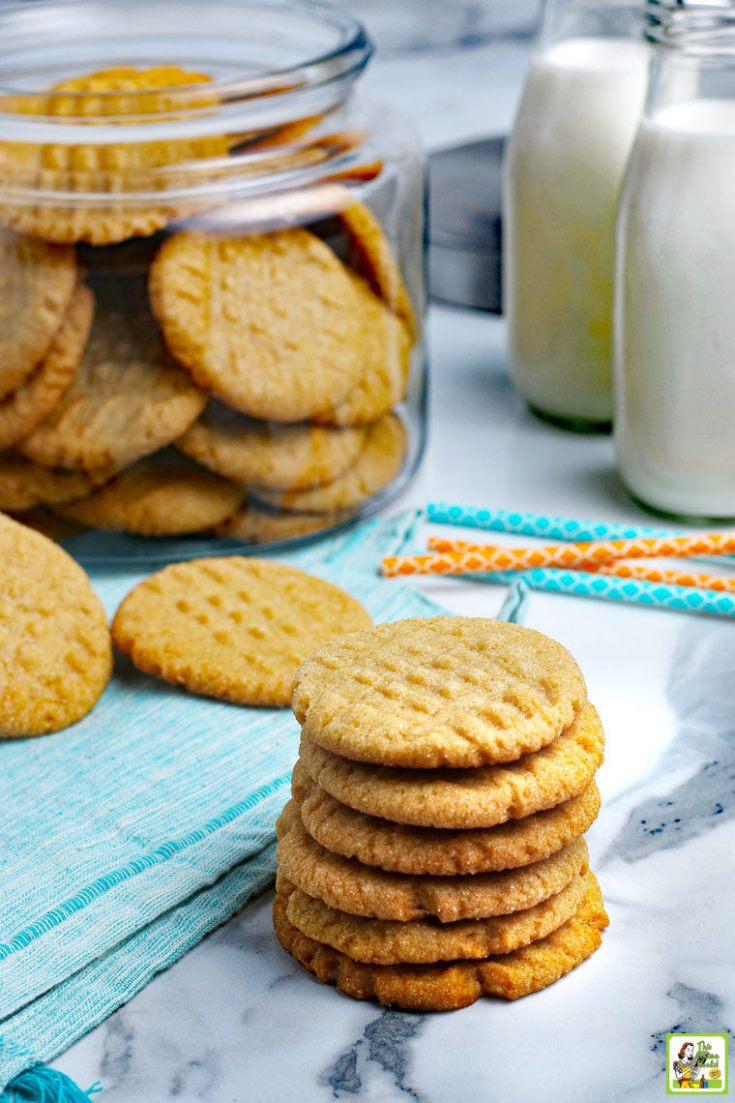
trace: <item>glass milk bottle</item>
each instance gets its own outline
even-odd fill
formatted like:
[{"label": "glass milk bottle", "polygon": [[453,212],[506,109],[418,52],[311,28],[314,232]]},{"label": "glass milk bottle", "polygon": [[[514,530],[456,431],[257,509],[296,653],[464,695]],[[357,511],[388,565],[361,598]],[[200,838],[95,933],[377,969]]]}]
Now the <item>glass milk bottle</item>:
[{"label": "glass milk bottle", "polygon": [[504,197],[504,300],[508,326],[508,355],[512,379],[535,413],[571,429],[591,430],[608,428],[612,416],[611,345],[615,213],[622,176],[643,105],[647,77],[648,50],[643,39],[643,4],[594,0],[546,0],[536,53],[532,60],[506,155]]},{"label": "glass milk bottle", "polygon": [[654,45],[650,90],[626,177],[619,214],[615,320],[616,446],[622,480],[635,498],[654,510],[679,517],[721,519],[735,517],[735,9],[700,5],[685,10],[672,2],[649,4],[647,37]]}]

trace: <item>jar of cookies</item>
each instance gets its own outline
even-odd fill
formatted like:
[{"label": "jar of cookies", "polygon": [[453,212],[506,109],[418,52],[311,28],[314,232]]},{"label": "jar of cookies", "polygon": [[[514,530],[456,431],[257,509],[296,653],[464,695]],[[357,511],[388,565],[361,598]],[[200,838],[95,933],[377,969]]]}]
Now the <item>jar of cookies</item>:
[{"label": "jar of cookies", "polygon": [[273,544],[325,531],[381,508],[404,488],[422,454],[425,419],[425,368],[421,324],[423,305],[423,164],[412,134],[388,107],[365,100],[355,86],[373,50],[363,28],[347,13],[324,5],[257,0],[40,0],[1,5],[0,21],[0,509],[42,525],[86,558],[186,556],[238,544]]}]

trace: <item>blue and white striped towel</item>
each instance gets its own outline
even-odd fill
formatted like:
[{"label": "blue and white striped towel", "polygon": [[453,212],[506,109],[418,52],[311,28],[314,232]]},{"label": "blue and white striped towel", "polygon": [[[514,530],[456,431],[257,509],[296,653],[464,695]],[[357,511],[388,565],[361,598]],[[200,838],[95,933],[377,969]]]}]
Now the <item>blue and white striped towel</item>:
[{"label": "blue and white striped towel", "polygon": [[[3,790],[0,806],[0,1092],[22,1070],[52,1058],[113,1011],[271,881],[275,867],[274,823],[289,791],[290,769],[298,750],[298,725],[288,710],[248,709],[197,697],[141,674],[121,658],[108,688],[91,714],[70,729],[45,738],[0,744]],[[380,556],[408,550],[420,515],[414,512],[374,521],[280,558],[341,584],[365,605],[377,622],[442,612],[418,593],[376,576]],[[147,571],[96,569],[91,578],[109,614]]]}]

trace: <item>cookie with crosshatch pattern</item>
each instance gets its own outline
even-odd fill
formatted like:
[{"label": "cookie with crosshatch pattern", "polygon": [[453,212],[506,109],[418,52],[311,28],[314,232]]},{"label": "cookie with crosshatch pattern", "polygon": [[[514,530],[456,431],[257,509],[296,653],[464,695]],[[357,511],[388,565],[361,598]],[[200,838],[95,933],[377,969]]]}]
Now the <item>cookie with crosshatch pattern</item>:
[{"label": "cookie with crosshatch pattern", "polygon": [[332,907],[298,889],[283,876],[279,879],[278,893],[287,898],[287,917],[302,933],[317,941],[325,943],[357,960],[377,964],[419,964],[486,957],[493,954],[506,953],[545,937],[564,923],[577,911],[591,885],[592,876],[586,865],[560,892],[529,908],[508,914],[481,919],[466,919],[445,923],[424,919],[402,921],[360,917]]},{"label": "cookie with crosshatch pattern", "polygon": [[13,512],[28,510],[40,505],[57,505],[87,496],[94,487],[107,482],[115,472],[108,468],[91,471],[76,471],[45,467],[31,462],[11,449],[0,454],[0,509]]},{"label": "cookie with crosshatch pattern", "polygon": [[550,744],[514,761],[464,769],[409,769],[356,762],[329,752],[302,735],[300,751],[301,762],[313,780],[338,801],[364,813],[396,823],[456,830],[491,827],[553,807],[586,790],[603,760],[604,736],[599,718],[593,706],[587,703],[571,725]]},{"label": "cookie with crosshatch pattern", "polygon": [[163,243],[152,264],[149,283],[151,305],[172,354],[188,368],[195,380],[232,407],[255,418],[285,422],[299,422],[338,404],[358,382],[362,371],[361,344],[365,332],[357,295],[340,260],[325,243],[302,227],[265,234],[220,238],[197,231],[179,232]]},{"label": "cookie with crosshatch pattern", "polygon": [[349,520],[353,514],[315,514],[279,513],[262,509],[248,502],[236,513],[214,529],[215,535],[240,541],[246,545],[254,545],[274,543],[306,537]]},{"label": "cookie with crosshatch pattern", "polygon": [[376,965],[360,962],[327,944],[303,934],[287,917],[287,898],[278,894],[275,899],[273,911],[276,934],[283,948],[323,982],[332,984],[353,998],[378,1000],[381,1004],[416,1011],[446,1011],[468,1006],[485,994],[513,1000],[543,989],[578,966],[598,948],[608,920],[596,880],[592,877],[584,897],[575,913],[564,923],[545,937],[513,951],[479,959],[425,964]]},{"label": "cookie with crosshatch pattern", "polygon": [[284,810],[277,825],[279,878],[283,876],[307,894],[350,914],[383,919],[404,921],[435,917],[442,923],[504,915],[531,907],[561,891],[587,863],[587,850],[584,841],[579,839],[546,858],[521,868],[508,871],[437,877],[409,875],[386,871],[331,853],[311,838],[302,824],[297,805],[292,800]]},{"label": "cookie with crosshatch pattern", "polygon": [[552,808],[492,827],[461,830],[419,827],[395,823],[359,812],[336,800],[312,780],[299,760],[293,768],[292,790],[304,827],[314,839],[329,851],[371,866],[402,873],[441,876],[490,872],[523,866],[546,858],[582,835],[596,818],[600,805],[599,791],[594,781],[579,794]]},{"label": "cookie with crosshatch pattern", "polygon": [[77,263],[73,249],[53,246],[0,226],[0,400],[14,391],[32,372],[45,356],[68,310],[77,278]]},{"label": "cookie with crosshatch pattern", "polygon": [[18,446],[25,456],[41,465],[87,470],[110,465],[119,469],[162,448],[181,435],[199,415],[207,402],[207,394],[194,385],[188,373],[172,358],[163,344],[147,305],[145,282],[136,277],[127,278],[105,277],[94,280],[94,315],[91,332],[73,380],[51,412]]},{"label": "cookie with crosshatch pattern", "polygon": [[277,489],[308,489],[333,480],[342,474],[357,458],[365,442],[366,431],[363,427],[336,428],[308,423],[283,424],[250,419],[215,401],[210,403],[203,413],[175,443],[179,450],[215,472],[242,483]]},{"label": "cookie with crosshatch pattern", "polygon": [[[217,107],[216,93],[209,88],[212,77],[173,66],[156,66],[144,69],[121,65],[68,79],[43,92],[2,96],[0,108],[9,114],[43,116],[62,125],[77,120],[90,125],[90,144],[0,142],[0,181],[8,191],[23,189],[36,193],[37,203],[13,203],[6,195],[0,205],[0,221],[49,242],[103,245],[151,234],[188,211],[180,200],[167,200],[165,191],[183,182],[170,171],[176,164],[197,163],[199,180],[215,174],[206,170],[206,162],[227,156],[230,142],[220,132],[193,138],[135,141],[135,125],[162,125],[193,112],[204,113]],[[128,141],[94,146],[94,121],[125,126]],[[106,197],[104,202],[84,203],[85,193]],[[144,201],[130,194],[148,192]],[[150,192],[159,193],[151,201]]]},{"label": "cookie with crosshatch pattern", "polygon": [[75,290],[67,312],[42,361],[33,371],[13,392],[0,402],[0,451],[16,445],[50,414],[72,382],[88,338],[93,316],[93,296],[87,287],[80,283]]},{"label": "cookie with crosshatch pattern", "polygon": [[105,613],[82,568],[49,539],[0,513],[0,737],[34,736],[61,730],[86,715],[98,699],[110,677],[112,662],[110,633]]},{"label": "cookie with crosshatch pattern", "polygon": [[242,488],[227,480],[201,469],[177,456],[171,459],[165,452],[142,460],[114,476],[104,485],[85,496],[53,507],[62,517],[90,527],[147,536],[179,536],[211,529],[236,512],[242,503],[244,495]]},{"label": "cookie with crosshatch pattern", "polygon": [[315,420],[325,425],[350,426],[369,423],[386,414],[404,398],[408,379],[411,341],[406,325],[373,292],[367,282],[354,273],[348,273],[360,303],[360,309],[366,323],[361,350],[363,361],[363,373],[357,385],[336,408],[316,416]]},{"label": "cookie with crosshatch pattern", "polygon": [[303,513],[336,513],[352,509],[376,494],[390,483],[400,472],[407,446],[406,433],[402,422],[396,415],[388,414],[368,426],[363,447],[352,464],[340,475],[330,482],[309,489],[275,490],[253,485],[252,494],[275,508]]},{"label": "cookie with crosshatch pattern", "polygon": [[586,699],[586,685],[576,662],[561,644],[534,630],[514,624],[482,618],[444,616],[426,619],[415,618],[381,625],[328,645],[312,656],[299,671],[294,684],[293,709],[305,735],[326,750],[358,761],[413,768],[464,768],[511,761],[551,743],[574,719]]},{"label": "cookie with crosshatch pattern", "polygon": [[138,585],[121,603],[112,625],[114,642],[141,670],[198,693],[246,705],[287,706],[290,702],[293,676],[298,666],[317,646],[339,634],[348,633],[372,623],[368,613],[357,600],[337,586],[292,567],[246,556],[192,560],[166,567]]}]

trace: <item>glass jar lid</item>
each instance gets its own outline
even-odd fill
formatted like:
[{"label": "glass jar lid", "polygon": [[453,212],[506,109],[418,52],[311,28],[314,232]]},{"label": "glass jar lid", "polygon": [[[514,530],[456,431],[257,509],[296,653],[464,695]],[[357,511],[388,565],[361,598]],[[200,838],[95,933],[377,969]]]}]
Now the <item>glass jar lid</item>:
[{"label": "glass jar lid", "polygon": [[[0,140],[76,143],[135,142],[161,138],[160,122],[166,121],[167,137],[197,136],[278,125],[290,118],[325,112],[342,102],[372,54],[373,46],[361,25],[349,14],[320,3],[259,0],[178,0],[175,9],[165,0],[129,0],[117,6],[93,0],[36,0],[32,5],[15,1],[0,7]],[[95,89],[94,111],[90,111],[88,89],[75,90],[73,78],[91,70],[168,67],[210,76],[205,86],[198,80],[166,88],[165,109],[151,100],[150,89],[128,91],[124,105],[117,90]],[[38,97],[61,84],[64,95],[63,114],[38,113]]]}]

